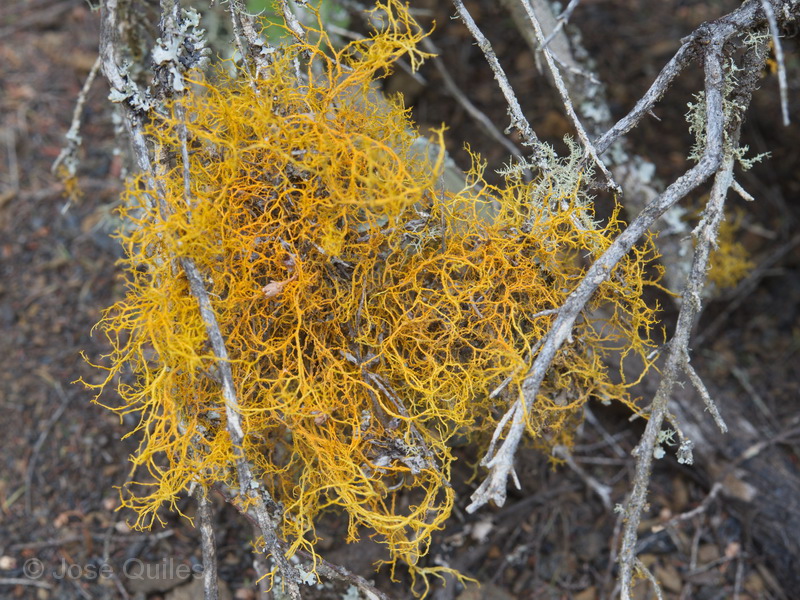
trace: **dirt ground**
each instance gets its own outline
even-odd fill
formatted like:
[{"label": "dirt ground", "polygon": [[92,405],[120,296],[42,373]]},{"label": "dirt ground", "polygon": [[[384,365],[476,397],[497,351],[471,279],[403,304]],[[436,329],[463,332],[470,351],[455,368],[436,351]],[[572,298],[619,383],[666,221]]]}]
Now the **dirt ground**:
[{"label": "dirt ground", "polygon": [[[0,461],[0,598],[202,598],[191,570],[200,566],[199,536],[186,519],[170,516],[165,527],[146,532],[131,531],[115,490],[131,476],[127,459],[137,440],[122,439],[130,426],[91,401],[91,395],[75,380],[97,381],[102,375],[80,356],[96,359],[107,349],[102,338],[89,335],[104,308],[122,295],[112,211],[121,188],[125,162],[117,151],[106,85],[98,78],[83,112],[83,146],[79,182],[84,198],[65,209],[64,188],[49,172],[61,149],[79,91],[97,55],[98,16],[85,0],[5,0],[0,7]],[[462,509],[476,485],[466,452],[453,473],[459,504],[448,527],[437,536],[427,561],[449,564],[481,582],[481,587],[436,586],[436,599],[586,599],[613,598],[615,582],[614,552],[621,521],[586,484],[592,477],[611,486],[611,505],[624,502],[632,474],[631,452],[641,430],[620,411],[592,405],[574,450],[575,468],[551,468],[546,457],[524,449],[518,471],[524,489],[511,492],[506,505],[467,515]],[[754,152],[772,151],[772,157],[740,178],[757,202],[731,201],[743,211],[742,239],[761,272],[753,289],[712,302],[697,329],[705,339],[694,346],[695,364],[721,406],[748,406],[755,428],[768,439],[777,438],[797,465],[800,386],[800,251],[796,235],[800,206],[800,127],[780,127],[776,77],[766,76],[750,112],[744,135]],[[665,599],[797,598],[797,590],[783,588],[750,532],[747,515],[733,509],[722,496],[708,496],[715,481],[705,470],[685,467],[668,458],[657,464],[641,534],[640,557],[662,583]],[[735,2],[584,0],[574,15],[602,79],[609,82],[609,97],[617,118],[630,107],[678,45],[678,41],[702,21],[723,14]],[[536,130],[556,143],[569,128],[553,96],[498,2],[467,3],[507,66],[517,89],[537,92],[521,94]],[[461,145],[466,139],[489,160],[489,170],[501,167],[506,156],[446,93],[434,68],[423,69],[424,82],[412,85],[400,75],[389,84],[406,92],[421,126],[449,123],[448,142],[457,161],[467,167]],[[428,13],[440,24],[433,36],[457,82],[502,130],[506,113],[487,66],[446,3],[427,2]],[[687,74],[657,111],[662,123],[650,122],[631,134],[633,146],[656,163],[666,181],[685,170],[689,140],[681,119],[697,78]],[[218,498],[216,524],[223,593],[241,599],[255,598],[258,591],[248,523]],[[372,567],[381,550],[368,537],[352,546],[341,544],[342,522],[334,514],[322,526],[329,534],[319,547],[324,557],[372,580],[394,598],[411,597],[403,573],[395,583]],[[790,75],[798,72],[797,44],[789,38],[786,47]],[[699,507],[698,514],[671,528],[658,527],[668,519]],[[309,598],[338,598],[346,588],[309,590]],[[798,107],[799,78],[790,79],[791,107]],[[195,507],[187,500],[180,508],[191,517]],[[642,583],[639,598],[655,597]],[[665,325],[675,317],[666,309]]]}]

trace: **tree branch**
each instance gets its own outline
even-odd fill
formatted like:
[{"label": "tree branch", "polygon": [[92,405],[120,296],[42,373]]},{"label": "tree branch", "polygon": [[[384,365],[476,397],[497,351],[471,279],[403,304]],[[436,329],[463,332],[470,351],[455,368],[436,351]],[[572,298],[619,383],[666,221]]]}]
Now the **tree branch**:
[{"label": "tree branch", "polygon": [[[297,570],[288,561],[276,532],[275,518],[266,507],[271,499],[263,497],[256,491],[257,485],[243,450],[244,435],[240,415],[240,409],[226,345],[200,271],[191,258],[181,256],[178,260],[189,283],[191,292],[196,300],[216,359],[220,377],[228,432],[237,457],[235,463],[240,494],[245,505],[253,506],[257,522],[264,539],[267,551],[271,553],[283,577],[284,584],[291,598],[300,599]],[[122,102],[127,117],[126,122],[133,145],[134,154],[141,169],[148,177],[151,189],[155,189],[159,208],[165,218],[169,213],[161,172],[167,168],[165,156],[156,156],[156,168],[152,165],[142,125],[142,118],[147,112],[146,95],[121,70],[116,46],[118,0],[106,0],[102,8],[101,25],[101,53],[104,73]],[[163,3],[163,36],[174,35],[177,16],[177,4]],[[189,188],[188,163],[184,162],[185,194]],[[185,160],[189,158],[184,136],[182,153]],[[190,203],[188,195],[185,200]]]},{"label": "tree branch", "polygon": [[575,110],[568,91],[560,72],[554,61],[552,52],[547,46],[548,42],[545,38],[540,22],[528,0],[519,0],[523,7],[532,26],[556,88],[561,98],[568,116],[573,124],[584,147],[585,152],[593,161],[606,178],[611,187],[620,192],[619,186],[614,182],[613,177],[599,157],[599,153],[592,143]]},{"label": "tree branch", "polygon": [[461,0],[452,0],[455,6],[459,16],[479,46],[493,72],[508,105],[511,118],[511,126],[515,128],[520,132],[525,144],[533,149],[533,163],[541,168],[547,164],[546,160],[541,148],[542,145],[524,114],[514,91],[488,40],[480,30]]},{"label": "tree branch", "polygon": [[466,509],[472,513],[491,499],[500,506],[505,502],[507,480],[513,469],[513,459],[525,428],[525,416],[530,411],[555,354],[569,336],[576,319],[598,287],[607,279],[615,266],[666,210],[714,174],[722,163],[723,133],[724,121],[722,99],[723,72],[722,57],[722,45],[733,33],[722,27],[714,37],[709,37],[705,43],[706,101],[706,143],[704,153],[698,164],[678,179],[644,209],[640,215],[623,231],[607,250],[589,269],[584,277],[562,306],[537,356],[522,385],[522,398],[518,399],[510,410],[514,412],[506,437],[496,455],[484,457],[482,464],[491,470],[487,478],[472,495],[472,502]]}]

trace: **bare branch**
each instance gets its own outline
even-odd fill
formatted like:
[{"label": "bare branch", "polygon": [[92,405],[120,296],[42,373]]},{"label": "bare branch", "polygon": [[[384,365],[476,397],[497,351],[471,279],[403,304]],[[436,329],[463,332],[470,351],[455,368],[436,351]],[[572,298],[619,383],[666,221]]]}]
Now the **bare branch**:
[{"label": "bare branch", "polygon": [[772,7],[769,0],[761,0],[761,6],[765,13],[768,22],[776,60],[783,125],[788,127],[790,120],[788,106],[788,88],[784,56],[777,21]]},{"label": "bare branch", "polygon": [[547,65],[563,103],[566,111],[575,128],[579,138],[583,144],[585,152],[593,161],[606,178],[609,184],[617,191],[621,191],[618,185],[614,182],[613,177],[599,157],[597,149],[593,145],[576,112],[563,79],[558,68],[554,62],[553,56],[547,45],[541,25],[530,3],[526,0],[520,0],[534,29],[536,37],[539,43]]},{"label": "bare branch", "polygon": [[[700,27],[684,44],[632,112],[613,127],[611,131],[600,138],[595,147],[601,152],[632,127],[663,94],[668,84],[687,63],[695,51],[701,51],[704,57],[706,118],[705,147],[700,161],[647,205],[644,209],[590,268],[563,305],[544,340],[540,350],[522,385],[523,397],[515,402],[509,410],[511,416],[500,421],[508,426],[504,441],[495,455],[487,453],[482,462],[490,471],[486,479],[472,495],[472,503],[466,508],[471,513],[490,500],[500,505],[505,501],[507,480],[511,476],[514,456],[525,427],[524,416],[530,411],[555,354],[570,335],[574,322],[599,285],[603,283],[621,259],[664,212],[715,173],[723,162],[724,120],[722,98],[723,67],[722,46],[734,35],[761,24],[752,1],[723,18]],[[748,107],[754,84],[754,65],[746,65],[748,81],[742,84],[740,94],[733,104],[740,107]],[[728,125],[733,128],[728,141],[737,140],[742,115],[735,115]],[[684,305],[699,306],[699,292],[689,294]],[[724,178],[726,191],[732,182],[732,176]],[[705,272],[693,276],[699,282],[704,281]],[[675,355],[671,366],[677,369],[679,356]],[[702,254],[696,254],[692,271],[700,258]],[[687,337],[690,324],[683,324]],[[672,342],[679,346],[688,347],[684,342]],[[695,311],[688,314],[693,319]]]},{"label": "bare branch", "polygon": [[[77,170],[77,153],[82,141],[79,133],[82,120],[83,109],[92,86],[101,65],[101,59],[98,55],[80,91],[76,102],[70,127],[66,135],[67,144],[52,165],[51,172],[57,175],[63,166],[66,177],[75,177]],[[68,209],[73,201],[70,197],[61,210],[63,215]]]},{"label": "bare branch", "polygon": [[533,148],[533,163],[540,167],[545,167],[546,161],[541,150],[541,143],[523,113],[521,107],[514,91],[488,40],[480,30],[461,0],[452,0],[455,6],[459,16],[466,26],[482,51],[495,77],[508,105],[511,118],[511,125],[519,131],[526,145]]},{"label": "bare branch", "polygon": [[552,40],[554,39],[567,23],[572,13],[580,2],[580,0],[571,0],[566,8],[557,18],[556,24],[551,33],[546,38],[542,44],[542,48],[547,48]]},{"label": "bare branch", "polygon": [[631,111],[595,142],[595,147],[600,154],[604,153],[616,140],[630,131],[647,115],[666,92],[673,81],[695,57],[695,48],[691,42],[684,42],[680,48],[665,66],[647,91],[639,100]]},{"label": "bare branch", "polygon": [[[510,154],[521,159],[522,156],[518,148],[501,132],[497,129],[488,116],[477,108],[461,90],[456,83],[445,66],[443,61],[438,56],[434,56],[433,61],[434,65],[439,72],[449,93],[459,102],[466,111],[486,132],[490,136],[503,145]],[[423,38],[422,43],[423,48],[428,52],[432,54],[440,54],[439,49],[427,38]]]},{"label": "bare branch", "polygon": [[[733,157],[730,151],[721,169],[717,174],[707,209],[707,221],[699,235],[698,245],[694,257],[690,276],[683,294],[683,300],[674,336],[670,343],[670,351],[663,369],[663,377],[652,404],[649,420],[641,440],[635,451],[637,462],[631,497],[626,508],[626,520],[619,559],[621,590],[621,599],[628,600],[631,596],[631,581],[636,564],[635,549],[638,527],[645,504],[654,452],[673,387],[686,360],[687,349],[693,325],[700,308],[701,292],[705,282],[708,264],[708,257],[713,246],[722,217],[725,197],[732,181]],[[709,77],[709,72],[718,69],[721,77],[722,63],[721,45],[716,45],[715,52],[706,54],[707,84],[707,101],[710,105],[713,75]],[[722,118],[721,93],[718,102],[718,118]],[[718,143],[723,142],[721,129],[718,133]],[[709,136],[708,143],[713,143]]]},{"label": "bare branch", "polygon": [[208,495],[208,490],[201,486],[197,486],[196,493],[198,508],[199,528],[201,535],[201,545],[203,560],[203,576],[204,596],[205,600],[217,600],[219,596],[217,573],[217,564],[216,547],[213,523],[212,503]]},{"label": "bare branch", "polygon": [[691,365],[688,354],[685,353],[682,368],[703,400],[709,412],[722,433],[727,433],[728,429],[721,416],[717,407],[708,390],[700,377]]},{"label": "bare branch", "polygon": [[758,16],[756,2],[743,2],[741,7],[724,17],[712,22],[701,25],[690,35],[683,39],[680,48],[659,74],[654,82],[630,112],[595,142],[595,146],[600,154],[606,151],[616,139],[630,131],[654,106],[664,95],[673,81],[699,54],[709,39],[726,40],[739,32],[757,28],[764,21]]},{"label": "bare branch", "polygon": [[[596,138],[614,126],[605,88],[601,81],[589,70],[589,66],[579,62],[579,56],[588,54],[586,50],[580,48],[580,39],[569,39],[564,29],[560,29],[548,46],[553,58],[564,70],[564,84],[588,134]],[[625,137],[620,135],[604,153],[604,163],[608,165],[616,181],[622,188],[623,193],[617,196],[629,215],[635,216],[665,188],[655,177],[655,166],[645,159],[626,148]],[[669,289],[680,289],[688,272],[691,254],[687,247],[683,233],[675,229],[673,224],[680,224],[679,208],[672,208],[657,221],[651,230],[655,234],[653,239],[665,268],[665,281]],[[533,53],[539,53],[540,46],[523,4],[518,0],[503,0],[509,11],[517,28]],[[535,12],[544,34],[549,37],[559,24],[548,0],[528,0]]]},{"label": "bare branch", "polygon": [[[595,261],[577,287],[568,297],[554,321],[531,368],[522,384],[523,399],[517,401],[511,409],[515,414],[503,443],[494,457],[487,455],[481,463],[490,469],[490,474],[472,496],[473,501],[466,509],[472,513],[491,499],[500,506],[505,502],[507,480],[513,466],[513,458],[525,428],[524,415],[529,412],[551,363],[558,350],[570,335],[574,322],[595,291],[607,278],[615,266],[659,217],[671,206],[706,180],[717,170],[722,159],[722,65],[720,56],[716,56],[716,60],[707,57],[706,74],[706,90],[707,144],[702,159],[645,208],[642,212],[618,237],[601,257]],[[720,43],[715,43],[717,54],[721,55]]]},{"label": "bare branch", "polygon": [[[701,307],[701,295],[706,279],[709,254],[715,246],[720,224],[724,215],[724,203],[728,190],[733,186],[733,170],[744,111],[749,104],[766,57],[764,45],[760,44],[749,48],[744,59],[744,74],[739,83],[739,87],[732,95],[729,106],[736,106],[737,110],[723,111],[721,83],[723,64],[723,46],[727,39],[725,31],[727,23],[712,33],[705,52],[706,92],[705,96],[708,125],[706,132],[706,152],[712,144],[725,155],[715,178],[703,220],[696,230],[697,242],[686,287],[682,294],[681,309],[666,361],[662,371],[662,379],[650,408],[650,417],[641,440],[634,452],[637,461],[632,491],[625,513],[626,519],[619,558],[621,598],[627,600],[631,597],[631,581],[637,562],[635,551],[638,527],[645,504],[652,463],[663,421],[668,416],[667,409],[671,393],[682,371],[693,373],[701,388],[706,389],[688,364],[690,335]],[[727,138],[723,139],[723,128],[727,133]]]}]

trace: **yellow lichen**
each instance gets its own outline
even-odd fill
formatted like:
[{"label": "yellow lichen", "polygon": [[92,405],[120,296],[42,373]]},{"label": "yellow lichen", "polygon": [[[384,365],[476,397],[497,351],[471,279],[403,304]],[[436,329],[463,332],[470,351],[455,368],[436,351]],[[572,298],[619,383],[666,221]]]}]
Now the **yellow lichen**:
[{"label": "yellow lichen", "polygon": [[[243,450],[258,477],[283,508],[282,532],[291,549],[314,550],[316,518],[330,508],[348,514],[350,540],[368,530],[415,574],[435,574],[443,569],[419,561],[452,509],[455,493],[449,482],[454,437],[485,443],[520,386],[557,309],[584,275],[586,263],[606,250],[621,226],[615,215],[604,225],[596,224],[577,171],[568,184],[545,174],[528,183],[512,169],[501,188],[485,184],[478,161],[469,176],[471,184],[457,194],[442,191],[439,180],[442,156],[433,162],[417,145],[408,113],[398,102],[378,103],[370,86],[403,51],[420,60],[414,46],[422,35],[404,7],[392,1],[384,7],[385,29],[338,52],[323,41],[283,48],[266,78],[254,82],[219,71],[195,84],[147,133],[173,165],[162,177],[164,210],[151,200],[159,194],[142,177],[129,182],[122,216],[129,224],[120,235],[126,250],[127,296],[107,311],[99,325],[113,345],[104,387],[115,381],[123,402],[117,413],[139,413],[140,448],[133,461],[152,476],[129,486],[123,500],[139,514],[138,526],[147,526],[193,482],[238,485],[216,365],[201,315],[176,258],[191,257],[203,274],[230,355],[245,437]],[[624,378],[610,376],[603,361],[612,355],[645,354],[655,313],[641,300],[653,251],[647,246],[634,251],[599,289],[568,343],[558,354],[527,419],[529,434],[538,445],[569,443],[579,409],[590,397],[631,403]],[[180,127],[188,131],[189,165],[182,164]],[[296,60],[308,65],[306,84],[294,77]],[[184,166],[190,173],[190,195],[184,195]],[[502,394],[491,393],[510,376]],[[487,220],[487,202],[495,216]]]},{"label": "yellow lichen", "polygon": [[721,289],[733,288],[745,277],[750,273],[754,266],[749,253],[742,243],[737,240],[743,218],[743,212],[737,211],[733,219],[727,218],[721,222],[717,237],[717,246],[712,251],[709,257],[709,270],[707,278],[710,283]]}]

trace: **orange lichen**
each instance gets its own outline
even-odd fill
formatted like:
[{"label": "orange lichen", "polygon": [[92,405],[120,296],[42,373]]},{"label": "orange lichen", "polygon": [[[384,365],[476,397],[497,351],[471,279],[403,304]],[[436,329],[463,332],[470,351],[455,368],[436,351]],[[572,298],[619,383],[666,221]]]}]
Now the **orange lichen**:
[{"label": "orange lichen", "polygon": [[710,283],[721,289],[733,288],[745,277],[750,273],[754,266],[749,253],[742,243],[736,240],[741,229],[741,224],[744,217],[742,211],[737,211],[732,219],[723,220],[720,225],[716,241],[718,245],[712,251],[709,257],[709,270],[707,278]]},{"label": "orange lichen", "polygon": [[[519,388],[557,309],[584,274],[586,263],[607,249],[621,225],[615,216],[604,226],[595,223],[578,175],[568,188],[546,175],[528,183],[512,171],[501,188],[486,185],[477,165],[469,175],[471,185],[455,195],[441,191],[442,153],[434,162],[417,144],[408,113],[398,102],[378,102],[370,86],[403,51],[420,60],[414,46],[422,34],[401,5],[389,1],[385,30],[337,52],[323,42],[283,48],[266,78],[253,82],[218,71],[212,79],[200,81],[148,130],[151,138],[172,163],[155,191],[143,177],[129,183],[122,217],[131,224],[120,235],[127,252],[128,295],[108,310],[100,324],[113,346],[106,385],[116,380],[123,403],[117,413],[138,412],[141,443],[133,462],[149,471],[153,480],[123,498],[139,515],[138,526],[150,526],[163,503],[172,503],[192,482],[238,484],[215,362],[201,315],[175,257],[190,257],[202,272],[228,348],[245,432],[244,452],[264,486],[283,507],[282,532],[292,547],[314,551],[316,517],[331,507],[349,515],[349,539],[369,530],[416,574],[434,574],[443,569],[419,562],[453,507],[454,491],[450,485],[451,439],[486,440]],[[630,403],[624,378],[613,382],[603,361],[613,353],[644,355],[655,314],[641,299],[652,251],[648,245],[631,253],[602,286],[555,362],[528,417],[528,432],[541,445],[568,443],[580,407],[591,397]],[[182,164],[180,127],[188,131],[189,165]],[[308,65],[306,83],[297,83],[294,64],[299,60]],[[190,174],[190,195],[184,195],[184,166]],[[603,305],[608,318],[591,317]],[[502,394],[491,393],[510,376]]]}]

